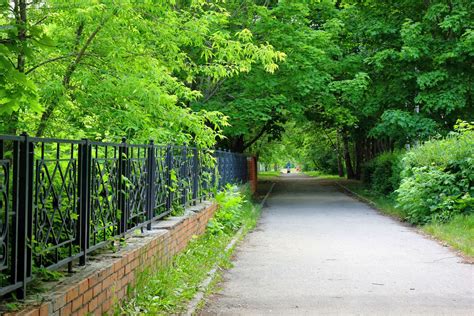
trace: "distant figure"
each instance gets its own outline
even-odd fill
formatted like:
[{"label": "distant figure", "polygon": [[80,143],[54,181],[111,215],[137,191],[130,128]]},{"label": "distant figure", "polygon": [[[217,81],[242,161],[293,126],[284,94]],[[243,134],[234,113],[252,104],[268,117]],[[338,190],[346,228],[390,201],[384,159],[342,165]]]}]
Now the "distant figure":
[{"label": "distant figure", "polygon": [[289,174],[291,170],[290,171],[291,167],[291,163],[289,161],[286,165],[287,173]]}]

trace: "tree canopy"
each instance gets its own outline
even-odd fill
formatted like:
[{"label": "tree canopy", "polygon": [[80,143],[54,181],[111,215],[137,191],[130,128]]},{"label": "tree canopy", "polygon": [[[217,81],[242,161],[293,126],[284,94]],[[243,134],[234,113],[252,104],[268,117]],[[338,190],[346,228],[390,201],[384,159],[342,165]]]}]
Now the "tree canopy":
[{"label": "tree canopy", "polygon": [[269,156],[268,144],[277,144],[286,130],[286,146],[298,146],[299,154],[318,165],[315,155],[343,163],[349,177],[359,177],[362,163],[385,151],[447,133],[458,119],[474,121],[474,3],[469,0],[378,1],[368,0],[214,0],[124,1],[104,0],[0,0],[0,116],[2,133],[14,134],[25,131],[37,136],[80,137],[102,140],[116,140],[124,136],[139,142],[154,137],[158,142],[196,143],[202,146],[218,146],[241,152],[250,151]]}]

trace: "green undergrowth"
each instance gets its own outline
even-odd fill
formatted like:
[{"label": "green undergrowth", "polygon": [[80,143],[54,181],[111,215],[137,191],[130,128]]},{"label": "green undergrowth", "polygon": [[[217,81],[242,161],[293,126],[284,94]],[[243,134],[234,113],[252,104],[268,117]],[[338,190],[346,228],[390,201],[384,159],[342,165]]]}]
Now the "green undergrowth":
[{"label": "green undergrowth", "polygon": [[380,193],[373,191],[367,186],[360,182],[355,181],[342,184],[346,187],[346,188],[369,200],[381,211],[386,214],[397,218],[403,221],[403,213],[400,209],[396,207],[396,201],[394,197],[390,195],[386,196]]},{"label": "green undergrowth", "polygon": [[431,223],[423,226],[423,230],[437,238],[444,241],[456,249],[469,256],[474,258],[474,213],[469,215],[457,215],[452,220],[447,223]]},{"label": "green undergrowth", "polygon": [[258,175],[258,180],[261,181],[269,181],[276,177],[280,176],[281,173],[278,171],[267,171],[263,172],[259,172]]},{"label": "green undergrowth", "polygon": [[320,178],[325,179],[339,179],[340,177],[338,175],[328,174],[325,173],[320,171],[305,171],[304,174],[308,176]]},{"label": "green undergrowth", "polygon": [[271,177],[280,176],[281,172],[279,171],[266,171],[262,172],[259,172],[258,175],[259,177],[263,176],[264,177]]},{"label": "green undergrowth", "polygon": [[260,213],[260,208],[251,202],[249,190],[235,187],[229,187],[223,192],[218,194],[216,199],[220,207],[209,223],[206,231],[203,235],[194,237],[184,251],[174,257],[169,265],[147,270],[141,273],[134,288],[129,290],[127,301],[116,303],[115,314],[120,315],[124,314],[131,315],[160,315],[179,314],[184,312],[188,303],[199,290],[199,284],[207,277],[210,270],[214,267],[225,269],[231,266],[231,256],[234,249],[224,250],[239,229],[243,227],[244,234],[255,226]]},{"label": "green undergrowth", "polygon": [[[457,215],[447,222],[434,221],[428,224],[421,224],[417,226],[427,233],[439,240],[444,242],[468,256],[474,257],[474,213],[467,215]],[[379,193],[372,191],[362,183],[354,182],[343,183],[344,186],[361,196],[369,200],[382,212],[386,214],[397,218],[403,220],[405,214],[400,208],[396,207],[397,202],[393,195],[385,196]]]}]

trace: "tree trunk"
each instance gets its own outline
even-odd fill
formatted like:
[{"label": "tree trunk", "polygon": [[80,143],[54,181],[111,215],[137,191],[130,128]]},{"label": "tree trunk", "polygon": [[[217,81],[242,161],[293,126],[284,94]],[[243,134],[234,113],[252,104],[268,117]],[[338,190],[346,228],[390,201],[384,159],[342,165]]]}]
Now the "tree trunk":
[{"label": "tree trunk", "polygon": [[356,167],[355,174],[355,178],[361,180],[362,166],[364,162],[364,147],[365,141],[360,139],[357,139],[355,145],[355,154],[356,162],[355,160]]},{"label": "tree trunk", "polygon": [[236,138],[234,143],[233,146],[233,151],[236,152],[242,153],[245,149],[245,146],[244,135],[238,135],[240,136]]},{"label": "tree trunk", "polygon": [[[62,84],[66,92],[71,89],[71,82],[72,76],[85,55],[87,50],[96,36],[100,31],[106,23],[107,19],[104,19],[95,29],[89,36],[81,48],[79,50],[79,45],[81,41],[85,25],[83,21],[79,23],[76,33],[74,52],[76,56],[74,60],[69,64],[63,77]],[[57,107],[59,103],[59,98],[57,101],[49,104],[46,108],[42,115],[36,134],[37,138],[43,136],[45,129],[46,131],[47,124],[56,107]]]},{"label": "tree trunk", "polygon": [[343,166],[342,161],[342,160],[339,154],[338,153],[337,159],[338,175],[340,177],[344,177],[345,175]]},{"label": "tree trunk", "polygon": [[337,160],[338,176],[340,177],[344,177],[344,171],[341,154],[340,149],[339,141],[339,137],[337,134],[336,141],[336,150]]},{"label": "tree trunk", "polygon": [[[17,37],[18,43],[17,63],[16,67],[17,71],[21,73],[25,73],[26,57],[25,50],[27,38],[27,5],[26,0],[16,0],[14,2],[13,13],[15,17],[16,23],[18,27],[18,33]],[[6,134],[16,135],[17,133],[19,116],[17,110],[10,115],[10,116],[6,130]]]},{"label": "tree trunk", "polygon": [[349,146],[349,141],[347,135],[345,135],[343,136],[344,156],[346,166],[347,176],[348,179],[354,179],[355,177],[355,173],[352,165]]}]

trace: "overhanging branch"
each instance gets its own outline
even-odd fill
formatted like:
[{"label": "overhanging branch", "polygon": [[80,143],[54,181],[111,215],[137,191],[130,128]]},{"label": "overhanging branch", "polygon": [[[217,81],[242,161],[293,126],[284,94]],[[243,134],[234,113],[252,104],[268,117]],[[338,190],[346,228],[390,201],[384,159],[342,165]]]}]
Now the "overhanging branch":
[{"label": "overhanging branch", "polygon": [[244,151],[251,146],[259,139],[262,137],[270,126],[270,121],[267,121],[265,124],[256,136],[251,140],[243,146],[243,150],[241,151]]}]

